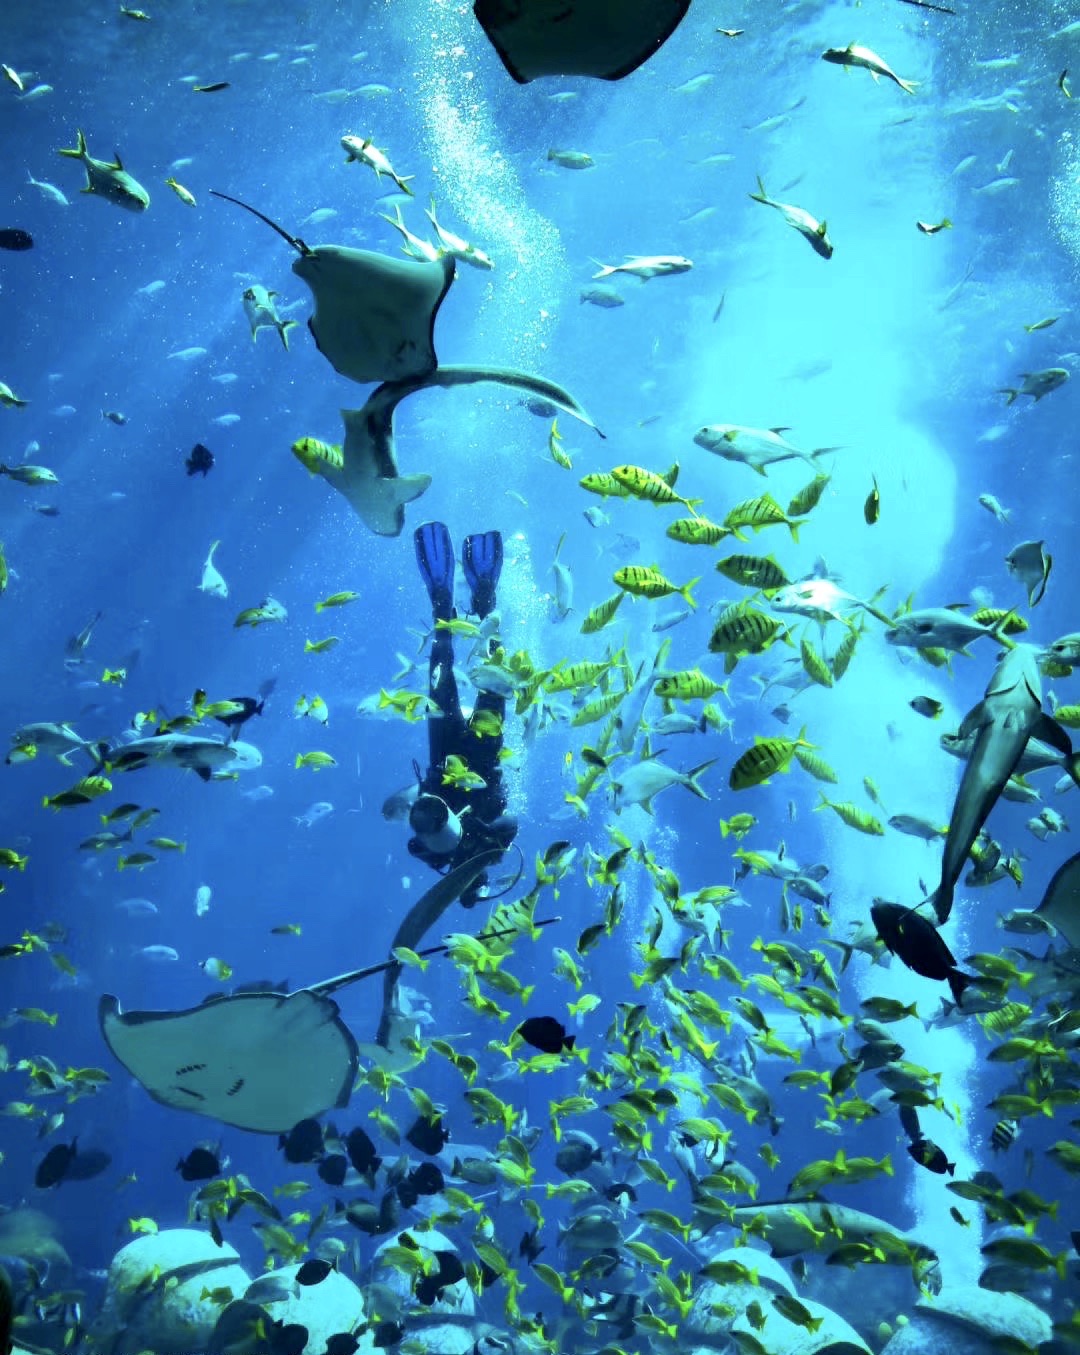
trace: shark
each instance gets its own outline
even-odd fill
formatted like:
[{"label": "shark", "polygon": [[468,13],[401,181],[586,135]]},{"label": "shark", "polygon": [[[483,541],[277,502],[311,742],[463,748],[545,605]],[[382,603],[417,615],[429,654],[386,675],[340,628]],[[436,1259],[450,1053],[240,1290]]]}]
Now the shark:
[{"label": "shark", "polygon": [[1032,645],[1016,645],[999,659],[981,702],[969,712],[960,726],[960,738],[973,736],[974,740],[952,811],[944,849],[940,882],[931,899],[939,923],[945,923],[951,912],[955,887],[968,859],[971,847],[1018,765],[1030,738],[1037,738],[1063,753],[1068,773],[1080,787],[1080,754],[1074,753],[1067,730],[1043,710],[1039,661],[1040,650]]}]

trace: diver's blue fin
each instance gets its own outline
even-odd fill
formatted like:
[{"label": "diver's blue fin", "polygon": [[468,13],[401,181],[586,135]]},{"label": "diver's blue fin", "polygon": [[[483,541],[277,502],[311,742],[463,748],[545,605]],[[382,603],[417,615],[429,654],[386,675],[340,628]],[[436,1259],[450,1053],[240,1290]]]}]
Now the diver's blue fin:
[{"label": "diver's blue fin", "polygon": [[453,592],[455,561],[453,547],[448,529],[442,522],[432,521],[423,524],[414,531],[414,539],[417,561],[421,575],[427,588],[436,619],[449,620],[453,614]]},{"label": "diver's blue fin", "polygon": [[496,590],[503,562],[503,547],[501,535],[497,530],[467,536],[464,543],[462,563],[466,579],[472,594],[471,610],[483,621],[495,607]]}]

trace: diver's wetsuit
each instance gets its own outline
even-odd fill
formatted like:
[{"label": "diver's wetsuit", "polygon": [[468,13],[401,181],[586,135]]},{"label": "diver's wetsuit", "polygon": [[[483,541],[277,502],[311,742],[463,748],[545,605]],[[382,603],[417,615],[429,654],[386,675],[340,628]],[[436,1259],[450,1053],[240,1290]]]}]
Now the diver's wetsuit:
[{"label": "diver's wetsuit", "polygon": [[[416,834],[408,842],[409,853],[441,874],[462,864],[482,850],[495,847],[507,850],[517,834],[517,820],[505,813],[507,800],[501,767],[502,735],[478,736],[463,715],[455,676],[452,634],[446,629],[435,629],[429,663],[429,696],[441,713],[428,718],[429,766],[419,785],[419,796],[437,796],[460,822],[460,839],[444,850],[435,849]],[[438,527],[447,546],[449,538],[440,524],[424,524],[416,533],[418,559],[431,596],[434,620],[451,620],[455,614],[452,602],[452,559],[439,570],[424,553],[425,534]],[[495,607],[495,585],[501,560],[501,541],[496,563],[486,570],[471,567],[471,544],[497,538],[494,532],[481,538],[470,537],[466,543],[466,573],[473,588],[472,610],[483,620]],[[449,755],[457,755],[486,782],[484,788],[470,789],[443,783],[443,773]],[[505,716],[505,698],[489,691],[479,692],[473,713],[492,712],[501,724]],[[488,880],[484,874],[460,899],[469,908],[481,898]]]}]

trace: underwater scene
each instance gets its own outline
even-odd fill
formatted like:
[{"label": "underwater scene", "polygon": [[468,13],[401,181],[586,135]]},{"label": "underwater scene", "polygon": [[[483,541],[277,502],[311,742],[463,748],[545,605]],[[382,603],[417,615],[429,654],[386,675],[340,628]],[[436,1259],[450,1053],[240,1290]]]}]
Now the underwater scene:
[{"label": "underwater scene", "polygon": [[1080,796],[1080,508],[1073,381],[1080,371],[1080,5],[1069,0],[286,0],[12,1],[0,33],[0,983],[0,1355],[116,1355],[1063,1355],[1080,1350]]}]

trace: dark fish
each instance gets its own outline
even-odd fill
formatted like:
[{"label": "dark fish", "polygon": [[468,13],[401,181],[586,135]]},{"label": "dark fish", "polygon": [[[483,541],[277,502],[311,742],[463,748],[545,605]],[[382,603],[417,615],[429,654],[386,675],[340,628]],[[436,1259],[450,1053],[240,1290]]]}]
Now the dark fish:
[{"label": "dark fish", "polygon": [[873,525],[878,522],[880,515],[880,494],[875,477],[873,477],[873,487],[864,504],[864,519],[867,525]]},{"label": "dark fish", "polygon": [[283,1149],[286,1161],[297,1164],[314,1162],[324,1151],[322,1128],[315,1119],[306,1119],[301,1121],[290,1130],[288,1134],[279,1136],[279,1147]]},{"label": "dark fish", "polygon": [[348,1168],[348,1159],[342,1154],[333,1154],[325,1157],[318,1165],[317,1174],[325,1183],[333,1187],[339,1187],[344,1183]]},{"label": "dark fish", "polygon": [[325,1355],[353,1355],[359,1347],[359,1337],[349,1332],[343,1332],[332,1335],[327,1341]]},{"label": "dark fish", "polygon": [[34,505],[33,510],[43,516],[50,517],[57,517],[61,514],[59,508],[54,505]]},{"label": "dark fish", "polygon": [[423,1116],[418,1117],[404,1137],[418,1151],[430,1156],[436,1155],[450,1139],[450,1130],[443,1128],[442,1115],[437,1115],[433,1120]]},{"label": "dark fish", "polygon": [[381,1235],[396,1229],[399,1212],[397,1195],[391,1190],[385,1193],[379,1206],[364,1200],[357,1200],[348,1205],[345,1212],[347,1220],[359,1230],[371,1235]]},{"label": "dark fish", "polygon": [[377,1153],[374,1143],[362,1128],[358,1127],[350,1131],[345,1140],[346,1151],[353,1168],[361,1175],[376,1171],[383,1161]]},{"label": "dark fish", "polygon": [[963,992],[974,979],[958,969],[955,958],[934,925],[921,914],[912,909],[884,901],[875,901],[870,911],[876,931],[889,950],[914,972],[930,979],[947,981],[957,1004],[962,1006]]},{"label": "dark fish", "polygon": [[[376,1348],[383,1349],[399,1344],[403,1340],[405,1333],[405,1328],[402,1323],[391,1321],[382,1321],[377,1324],[372,1333],[372,1343]],[[328,1342],[328,1355],[331,1355],[330,1350]]]},{"label": "dark fish", "polygon": [[33,247],[33,237],[24,230],[13,228],[0,229],[0,248],[11,251],[26,251]]},{"label": "dark fish", "polygon": [[576,1037],[567,1033],[563,1024],[553,1016],[530,1017],[519,1025],[516,1032],[526,1043],[544,1053],[555,1054],[572,1051]]},{"label": "dark fish", "polygon": [[66,1180],[90,1180],[100,1175],[111,1165],[112,1159],[110,1154],[101,1149],[94,1149],[80,1152],[73,1158],[66,1175]]},{"label": "dark fish", "polygon": [[193,86],[193,92],[204,93],[213,93],[222,91],[230,87],[230,82],[225,81],[221,81],[205,85],[198,86]]},{"label": "dark fish", "polygon": [[265,1349],[268,1355],[301,1355],[307,1345],[309,1337],[308,1327],[296,1323],[286,1324],[280,1321],[268,1321],[265,1323],[267,1334]]},{"label": "dark fish", "polygon": [[1006,1151],[1012,1145],[1019,1133],[1019,1125],[1016,1120],[1002,1119],[995,1124],[991,1134],[991,1145],[994,1152]]},{"label": "dark fish", "polygon": [[295,1276],[296,1283],[302,1286],[312,1286],[322,1283],[335,1267],[330,1262],[322,1259],[312,1259],[303,1263],[299,1268]]},{"label": "dark fish", "polygon": [[205,477],[214,466],[214,454],[201,443],[197,443],[189,456],[184,462],[189,476],[201,473]]},{"label": "dark fish", "polygon": [[219,722],[226,726],[230,732],[230,741],[235,741],[243,725],[255,715],[262,715],[264,707],[264,701],[251,697],[238,696],[228,698],[233,703],[239,705],[243,708],[229,715],[220,715],[213,717]]},{"label": "dark fish", "polygon": [[524,1257],[530,1266],[544,1251],[545,1247],[539,1243],[538,1238],[539,1228],[535,1227],[524,1232],[518,1247],[518,1255]]},{"label": "dark fish", "polygon": [[437,1195],[445,1188],[445,1182],[442,1171],[433,1162],[425,1162],[416,1167],[405,1179],[415,1193],[419,1196]]},{"label": "dark fish", "polygon": [[945,1152],[938,1145],[924,1138],[919,1138],[908,1144],[907,1151],[914,1161],[928,1170],[936,1174],[954,1174],[955,1164],[948,1161]]},{"label": "dark fish", "polygon": [[434,1252],[440,1266],[436,1273],[424,1276],[416,1285],[414,1291],[417,1301],[425,1306],[429,1306],[438,1300],[443,1289],[460,1281],[465,1275],[464,1266],[456,1254],[450,1251],[441,1250]]},{"label": "dark fish", "polygon": [[198,1146],[176,1164],[176,1168],[184,1181],[190,1182],[208,1180],[221,1174],[221,1164],[219,1154],[203,1146]]},{"label": "dark fish", "polygon": [[34,1184],[39,1189],[47,1189],[59,1184],[65,1179],[77,1154],[77,1139],[73,1139],[70,1145],[58,1144],[51,1148],[39,1165],[35,1173]]}]

